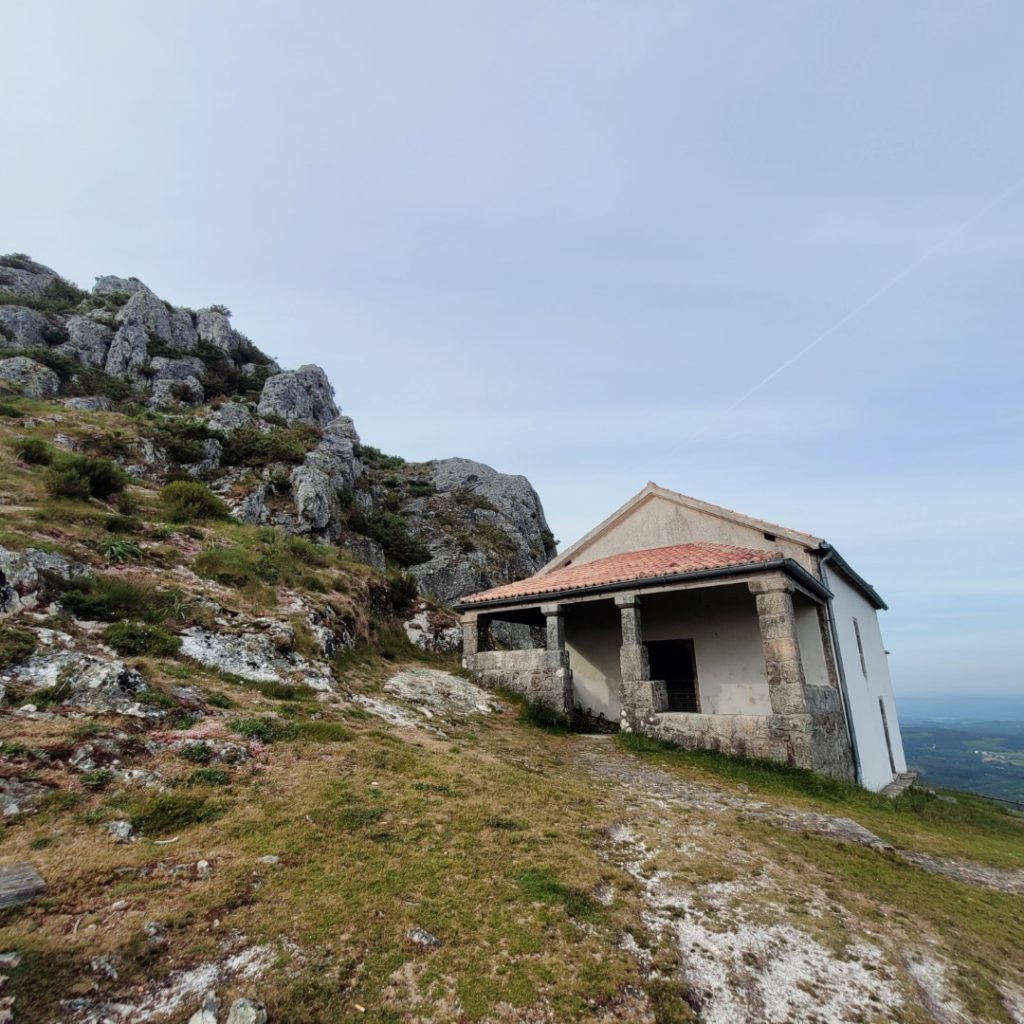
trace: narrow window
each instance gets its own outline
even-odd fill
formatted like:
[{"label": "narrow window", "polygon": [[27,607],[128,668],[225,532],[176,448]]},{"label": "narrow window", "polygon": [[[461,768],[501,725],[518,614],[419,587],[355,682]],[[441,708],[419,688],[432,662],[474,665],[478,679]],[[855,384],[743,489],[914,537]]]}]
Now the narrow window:
[{"label": "narrow window", "polygon": [[860,660],[863,675],[866,680],[868,675],[863,645],[858,621],[855,616],[852,621],[854,627]]}]

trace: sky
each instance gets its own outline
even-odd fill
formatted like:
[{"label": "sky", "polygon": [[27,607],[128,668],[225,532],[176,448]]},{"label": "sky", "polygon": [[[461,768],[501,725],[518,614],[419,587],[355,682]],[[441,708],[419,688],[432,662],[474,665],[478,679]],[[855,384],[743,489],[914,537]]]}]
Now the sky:
[{"label": "sky", "polygon": [[237,327],[285,365],[322,364],[366,443],[416,461],[460,455],[530,478],[563,545],[583,534],[649,481],[828,538],[890,603],[882,619],[897,694],[1024,691],[1024,356],[1021,341],[1024,253],[1024,8],[1010,0],[759,2],[349,2],[0,0],[4,42],[0,89],[6,98],[0,167],[0,251],[24,251],[87,288],[98,274],[136,275],[176,305],[227,304]]}]

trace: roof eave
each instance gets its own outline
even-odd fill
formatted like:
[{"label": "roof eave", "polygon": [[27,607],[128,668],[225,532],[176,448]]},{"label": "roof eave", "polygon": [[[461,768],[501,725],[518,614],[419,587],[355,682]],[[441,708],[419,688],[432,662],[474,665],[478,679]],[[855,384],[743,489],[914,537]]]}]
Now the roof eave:
[{"label": "roof eave", "polygon": [[833,566],[839,574],[865,597],[873,606],[877,610],[888,610],[888,606],[875,589],[857,573],[832,545],[823,541],[818,550],[819,557],[829,555],[829,565]]},{"label": "roof eave", "polygon": [[639,589],[652,586],[662,586],[704,579],[725,578],[762,572],[783,570],[810,592],[824,602],[833,596],[824,584],[793,559],[785,558],[729,566],[598,584],[582,587],[537,592],[509,597],[478,601],[456,603],[453,607],[456,612],[467,612],[475,609],[519,606],[556,601],[562,598]]}]

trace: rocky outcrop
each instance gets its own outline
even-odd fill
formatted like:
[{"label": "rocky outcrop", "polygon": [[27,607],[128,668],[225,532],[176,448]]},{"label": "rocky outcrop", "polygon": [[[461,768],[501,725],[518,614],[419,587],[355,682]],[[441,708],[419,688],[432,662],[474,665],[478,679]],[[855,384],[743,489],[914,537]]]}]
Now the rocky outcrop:
[{"label": "rocky outcrop", "polygon": [[56,397],[60,389],[60,379],[54,371],[29,358],[19,356],[0,360],[0,380],[5,380],[15,385],[24,396],[41,399]]},{"label": "rocky outcrop", "polygon": [[149,362],[148,347],[148,334],[143,326],[136,324],[126,324],[121,327],[113,337],[108,353],[104,369],[108,375],[116,377],[126,377],[138,381]]},{"label": "rocky outcrop", "polygon": [[86,366],[102,369],[106,364],[107,357],[114,334],[113,330],[105,324],[91,317],[85,316],[74,316],[67,322],[68,340],[57,350],[75,359]]},{"label": "rocky outcrop", "polygon": [[15,255],[0,258],[0,289],[26,298],[41,299],[50,287],[61,280],[60,276],[53,270],[26,257]]},{"label": "rocky outcrop", "polygon": [[146,288],[136,291],[116,315],[116,322],[120,325],[135,325],[142,328],[148,336],[157,339],[176,351],[191,351],[198,345],[198,335],[190,314],[185,309],[176,309],[158,298]]},{"label": "rocky outcrop", "polygon": [[124,278],[113,275],[104,275],[97,278],[92,289],[93,295],[104,296],[116,294],[125,295],[131,295],[141,291],[148,292],[150,291],[144,283],[135,277]]},{"label": "rocky outcrop", "polygon": [[334,392],[323,370],[318,366],[306,364],[293,371],[282,372],[266,380],[257,410],[258,415],[263,418],[276,417],[288,423],[303,423],[323,428],[340,414],[334,400]]},{"label": "rocky outcrop", "polygon": [[51,316],[26,307],[15,305],[0,305],[0,344],[9,348],[21,348],[46,347],[50,344],[60,344],[66,340],[66,332],[59,320]]}]

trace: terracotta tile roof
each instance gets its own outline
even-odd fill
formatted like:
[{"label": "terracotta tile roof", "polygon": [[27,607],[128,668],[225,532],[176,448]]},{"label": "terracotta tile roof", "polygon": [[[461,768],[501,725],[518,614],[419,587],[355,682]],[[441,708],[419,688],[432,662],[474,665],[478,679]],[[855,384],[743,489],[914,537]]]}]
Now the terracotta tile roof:
[{"label": "terracotta tile roof", "polygon": [[782,557],[778,552],[707,543],[691,543],[626,552],[577,565],[572,565],[463,597],[462,605],[500,600],[512,600],[531,595],[560,592],[736,566],[765,563]]}]

